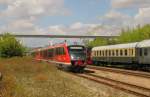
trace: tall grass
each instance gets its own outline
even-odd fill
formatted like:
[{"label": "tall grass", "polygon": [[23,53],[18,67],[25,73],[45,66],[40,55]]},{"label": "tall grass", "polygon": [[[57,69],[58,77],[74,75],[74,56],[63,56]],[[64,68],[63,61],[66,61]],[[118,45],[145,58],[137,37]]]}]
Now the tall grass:
[{"label": "tall grass", "polygon": [[61,71],[59,71],[53,66],[48,63],[40,63],[33,60],[32,59],[31,57],[22,57],[24,58],[14,57],[16,58],[6,59],[0,59],[0,72],[2,72],[3,76],[4,76],[2,81],[0,83],[0,97],[92,97],[91,95],[86,88],[82,87],[81,86],[70,79],[62,76]]}]

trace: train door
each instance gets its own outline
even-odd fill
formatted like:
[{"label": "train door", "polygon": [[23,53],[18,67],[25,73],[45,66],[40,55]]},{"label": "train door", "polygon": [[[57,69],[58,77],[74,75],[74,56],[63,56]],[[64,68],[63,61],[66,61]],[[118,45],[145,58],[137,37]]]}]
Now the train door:
[{"label": "train door", "polygon": [[138,49],[139,57],[138,59],[140,64],[150,64],[150,48],[144,47],[146,48],[140,48]]}]

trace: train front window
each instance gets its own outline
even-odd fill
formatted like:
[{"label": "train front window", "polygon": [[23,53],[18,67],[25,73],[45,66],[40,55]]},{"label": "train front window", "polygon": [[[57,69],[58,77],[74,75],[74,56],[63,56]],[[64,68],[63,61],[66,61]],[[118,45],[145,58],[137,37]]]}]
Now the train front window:
[{"label": "train front window", "polygon": [[69,47],[68,50],[69,48],[69,52],[71,59],[85,59],[86,57],[85,48],[83,47]]}]

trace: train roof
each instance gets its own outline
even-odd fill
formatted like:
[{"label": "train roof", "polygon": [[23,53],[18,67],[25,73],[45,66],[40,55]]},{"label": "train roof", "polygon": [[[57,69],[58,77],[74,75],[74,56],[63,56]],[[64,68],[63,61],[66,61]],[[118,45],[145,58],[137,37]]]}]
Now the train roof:
[{"label": "train roof", "polygon": [[134,42],[136,43],[131,43],[121,44],[111,45],[101,46],[95,47],[91,50],[99,50],[112,49],[116,49],[129,48],[135,48],[136,47],[138,42]]},{"label": "train roof", "polygon": [[150,47],[150,40],[144,40],[140,42],[139,42],[137,46],[140,48],[145,47]]}]

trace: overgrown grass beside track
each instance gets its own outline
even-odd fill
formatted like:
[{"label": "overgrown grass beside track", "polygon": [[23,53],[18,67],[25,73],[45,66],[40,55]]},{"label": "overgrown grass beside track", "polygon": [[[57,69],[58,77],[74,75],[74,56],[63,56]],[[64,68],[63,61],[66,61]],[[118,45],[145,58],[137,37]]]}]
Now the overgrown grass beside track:
[{"label": "overgrown grass beside track", "polygon": [[65,77],[60,73],[62,72],[58,70],[53,66],[49,64],[51,63],[42,62],[42,63],[34,61],[31,57],[24,57],[22,58],[18,57],[14,57],[16,58],[4,59],[0,59],[0,73],[1,71],[3,75],[3,79],[0,83],[0,97],[93,97],[91,93],[88,89],[82,86],[69,78]]}]

